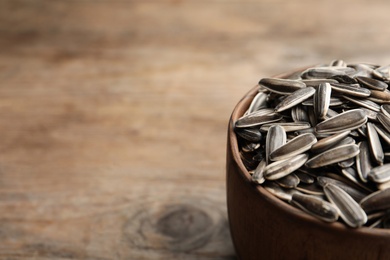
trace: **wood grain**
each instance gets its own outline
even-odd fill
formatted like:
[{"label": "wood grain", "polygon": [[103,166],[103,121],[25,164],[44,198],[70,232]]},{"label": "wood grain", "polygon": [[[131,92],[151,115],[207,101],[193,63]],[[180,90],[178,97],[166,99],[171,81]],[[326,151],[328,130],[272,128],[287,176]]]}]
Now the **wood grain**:
[{"label": "wood grain", "polygon": [[152,1],[90,1],[55,1],[1,0],[0,8],[0,259],[234,259],[234,251],[229,235],[226,212],[225,179],[226,130],[229,116],[235,104],[260,78],[295,68],[339,58],[349,61],[372,61],[385,64],[390,61],[388,15],[388,1],[328,1],[319,3],[311,1],[182,1],[178,0]]}]

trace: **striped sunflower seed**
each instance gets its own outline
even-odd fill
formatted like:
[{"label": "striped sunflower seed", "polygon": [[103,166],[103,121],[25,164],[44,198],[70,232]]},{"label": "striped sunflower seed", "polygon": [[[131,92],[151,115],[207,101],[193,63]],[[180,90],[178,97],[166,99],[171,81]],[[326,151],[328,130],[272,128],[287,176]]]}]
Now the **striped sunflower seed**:
[{"label": "striped sunflower seed", "polygon": [[381,91],[385,90],[388,86],[387,84],[382,81],[378,80],[368,77],[367,77],[360,76],[356,77],[357,81],[363,86],[372,89],[377,90],[381,90]]},{"label": "striped sunflower seed", "polygon": [[[339,83],[346,84],[355,84],[359,82],[354,78],[347,75],[336,75],[334,76],[333,76],[329,79],[333,79],[335,80]],[[333,82],[328,82],[331,83]]]},{"label": "striped sunflower seed", "polygon": [[292,198],[292,195],[296,193],[298,193],[300,192],[294,189],[287,189],[283,188],[276,183],[272,181],[268,181],[263,184],[265,189],[278,198],[285,201],[290,202]]},{"label": "striped sunflower seed", "polygon": [[330,104],[331,92],[332,88],[330,84],[328,83],[321,83],[318,87],[314,96],[313,101],[314,109],[316,117],[320,119],[324,119],[328,111],[329,106]]},{"label": "striped sunflower seed", "polygon": [[277,161],[286,159],[305,152],[310,149],[312,145],[316,143],[317,141],[316,137],[312,134],[310,133],[306,133],[308,134],[303,134],[296,137],[272,152],[269,156],[269,159],[273,161]]},{"label": "striped sunflower seed", "polygon": [[307,184],[311,184],[315,182],[315,178],[312,176],[306,173],[300,171],[296,171],[295,174],[300,180],[300,182]]},{"label": "striped sunflower seed", "polygon": [[252,181],[256,183],[260,184],[264,183],[265,179],[263,174],[266,166],[266,160],[264,159],[260,161],[260,162],[254,171],[254,173],[252,175]]},{"label": "striped sunflower seed", "polygon": [[333,148],[317,155],[311,158],[307,161],[305,165],[310,168],[317,168],[333,164],[338,162],[343,161],[356,156],[359,152],[359,149],[357,145],[353,144],[347,144],[349,145],[344,145]]},{"label": "striped sunflower seed", "polygon": [[331,134],[349,130],[357,129],[358,128],[367,122],[367,118],[366,113],[360,109],[354,109],[342,113],[317,124],[315,128],[317,133],[326,133]]},{"label": "striped sunflower seed", "polygon": [[370,97],[375,98],[378,100],[389,101],[390,101],[390,91],[386,89],[385,91],[373,90],[369,91],[371,92]]},{"label": "striped sunflower seed", "polygon": [[340,162],[338,162],[338,165],[342,168],[347,168],[352,167],[355,163],[355,159],[353,158],[351,158]]},{"label": "striped sunflower seed", "polygon": [[269,128],[266,140],[266,146],[265,151],[266,157],[266,161],[268,164],[270,154],[277,149],[285,144],[287,140],[287,138],[285,130],[279,125],[274,125]]},{"label": "striped sunflower seed", "polygon": [[259,92],[254,98],[250,105],[246,113],[246,115],[250,114],[263,108],[267,108],[268,105],[267,104],[268,94],[267,94],[263,92]]},{"label": "striped sunflower seed", "polygon": [[291,116],[294,122],[309,122],[309,118],[308,114],[306,110],[303,106],[299,105],[297,105],[291,109]]},{"label": "striped sunflower seed", "polygon": [[381,112],[389,118],[390,118],[390,105],[384,104],[386,105],[382,105],[380,109]]},{"label": "striped sunflower seed", "polygon": [[386,142],[389,146],[390,144],[390,133],[387,131],[382,126],[375,124],[374,126],[379,136],[383,138],[381,139]]},{"label": "striped sunflower seed", "polygon": [[348,100],[362,107],[373,110],[373,111],[378,112],[380,111],[380,106],[374,102],[371,101],[367,99],[361,99],[353,98],[349,96],[344,95],[343,98]]},{"label": "striped sunflower seed", "polygon": [[368,178],[373,181],[377,183],[382,183],[390,181],[390,164],[385,164],[372,168],[371,170],[368,174]]},{"label": "striped sunflower seed", "polygon": [[297,187],[295,189],[305,194],[311,195],[320,196],[324,195],[324,191],[323,190],[317,183],[307,184],[303,183],[299,183]]},{"label": "striped sunflower seed", "polygon": [[354,84],[353,85],[340,83],[330,83],[332,90],[336,91],[336,92],[351,96],[362,97],[362,98],[367,97],[368,97],[371,95],[371,91],[368,89],[359,87]]},{"label": "striped sunflower seed", "polygon": [[345,182],[328,177],[324,176],[318,176],[317,178],[318,184],[323,187],[324,187],[328,184],[333,184],[337,186],[343,190],[351,196],[355,201],[360,202],[363,198],[367,196],[368,195],[355,188]]},{"label": "striped sunflower seed", "polygon": [[307,213],[323,220],[327,222],[334,222],[338,219],[339,215],[338,210],[335,206],[328,202],[315,196],[296,193],[293,195],[290,203],[300,208]]},{"label": "striped sunflower seed", "polygon": [[235,126],[237,128],[241,128],[257,126],[267,123],[278,121],[282,119],[282,116],[277,113],[273,112],[264,114],[258,113],[253,113],[248,115],[241,118],[236,121]]},{"label": "striped sunflower seed", "polygon": [[285,94],[290,94],[297,90],[304,88],[306,88],[306,86],[304,82],[297,80],[284,79],[268,78],[264,78],[259,81],[259,85],[264,87],[270,91],[276,93],[284,95]]},{"label": "striped sunflower seed", "polygon": [[360,206],[368,213],[369,213],[381,210],[385,210],[390,209],[390,187],[389,189],[381,190],[374,192],[367,196],[362,200],[361,199]]},{"label": "striped sunflower seed", "polygon": [[300,182],[300,179],[293,173],[287,175],[286,176],[276,180],[274,181],[279,185],[284,188],[293,189],[291,188],[296,188]]},{"label": "striped sunflower seed", "polygon": [[265,179],[270,180],[275,180],[283,177],[293,172],[299,168],[306,162],[308,158],[308,154],[301,154],[285,160],[273,162],[265,167],[264,174]]},{"label": "striped sunflower seed", "polygon": [[362,182],[367,182],[367,177],[372,168],[372,163],[371,165],[369,146],[367,142],[365,141],[361,141],[363,142],[359,143],[359,148],[360,152],[356,157],[356,164],[357,172],[359,177]]},{"label": "striped sunflower seed", "polygon": [[281,112],[286,110],[298,104],[314,95],[316,91],[313,87],[305,87],[307,88],[300,89],[294,92],[281,101],[275,108],[275,112]]},{"label": "striped sunflower seed", "polygon": [[311,151],[315,153],[319,153],[324,151],[333,146],[341,140],[348,136],[349,135],[351,131],[350,130],[346,130],[348,131],[341,132],[322,139],[320,140],[311,147]]},{"label": "striped sunflower seed", "polygon": [[387,131],[388,132],[390,132],[390,117],[387,117],[383,112],[379,112],[377,115],[377,118],[378,120]]},{"label": "striped sunflower seed", "polygon": [[373,124],[371,123],[367,123],[367,132],[369,143],[370,151],[372,156],[375,160],[377,164],[382,165],[384,160],[384,155],[382,146],[377,132]]},{"label": "striped sunflower seed", "polygon": [[236,134],[246,140],[252,142],[260,142],[262,137],[260,130],[256,128],[235,128]]},{"label": "striped sunflower seed", "polygon": [[355,228],[359,227],[363,225],[367,222],[367,216],[365,212],[355,200],[343,190],[339,187],[333,184],[328,183],[324,188],[324,191],[327,198],[338,208],[340,213],[340,217],[345,221],[345,223],[351,227]]}]

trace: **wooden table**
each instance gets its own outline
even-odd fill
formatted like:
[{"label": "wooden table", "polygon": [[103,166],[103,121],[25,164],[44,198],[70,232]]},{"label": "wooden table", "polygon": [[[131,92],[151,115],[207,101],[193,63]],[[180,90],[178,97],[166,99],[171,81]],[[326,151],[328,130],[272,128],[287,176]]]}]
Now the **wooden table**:
[{"label": "wooden table", "polygon": [[0,0],[0,259],[235,259],[234,251],[229,235],[225,201],[225,154],[227,121],[234,105],[260,78],[295,68],[340,58],[348,62],[369,61],[386,64],[390,61],[389,1],[291,1],[275,0],[253,1],[247,0],[179,1],[81,0],[59,1]]}]

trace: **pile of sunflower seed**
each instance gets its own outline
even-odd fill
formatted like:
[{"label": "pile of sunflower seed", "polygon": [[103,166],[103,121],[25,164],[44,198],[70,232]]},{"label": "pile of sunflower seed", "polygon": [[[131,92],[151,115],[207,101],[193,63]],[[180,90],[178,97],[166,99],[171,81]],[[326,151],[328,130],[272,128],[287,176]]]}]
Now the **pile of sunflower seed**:
[{"label": "pile of sunflower seed", "polygon": [[272,194],[309,214],[327,222],[340,221],[353,228],[364,226],[375,228],[390,228],[390,92],[387,88],[390,83],[390,65],[382,66],[367,63],[347,64],[341,60],[336,60],[328,64],[309,68],[286,79],[272,78],[264,78],[259,81],[258,91],[244,115],[235,122],[235,130],[237,137],[242,161],[249,172],[254,183],[261,185]]}]

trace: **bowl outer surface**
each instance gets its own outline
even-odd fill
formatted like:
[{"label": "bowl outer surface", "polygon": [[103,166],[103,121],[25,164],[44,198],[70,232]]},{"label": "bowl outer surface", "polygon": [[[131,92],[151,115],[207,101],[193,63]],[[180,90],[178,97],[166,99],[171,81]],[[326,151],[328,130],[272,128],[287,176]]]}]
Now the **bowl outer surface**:
[{"label": "bowl outer surface", "polygon": [[[233,129],[235,121],[246,111],[257,91],[257,86],[243,97],[234,110],[230,119],[228,129],[226,175],[228,215],[233,242],[239,259],[245,260],[250,259],[390,259],[390,230],[362,228],[358,229],[351,229],[340,223],[327,223],[310,216],[280,200],[272,195],[262,187],[251,183],[249,174],[240,159],[236,136]],[[280,78],[287,78],[292,72],[276,76]]]}]

